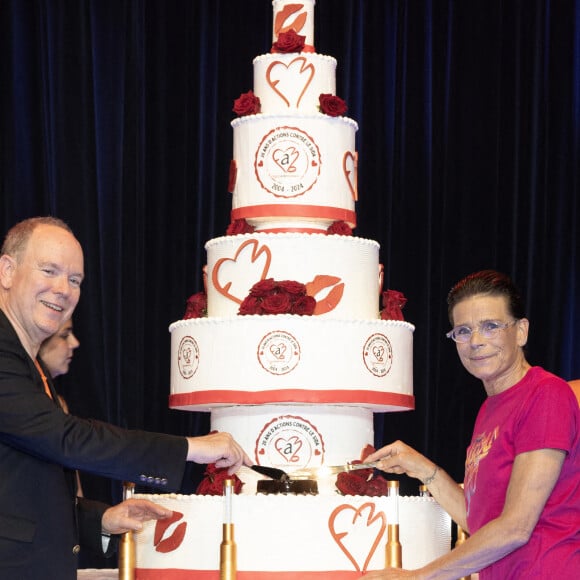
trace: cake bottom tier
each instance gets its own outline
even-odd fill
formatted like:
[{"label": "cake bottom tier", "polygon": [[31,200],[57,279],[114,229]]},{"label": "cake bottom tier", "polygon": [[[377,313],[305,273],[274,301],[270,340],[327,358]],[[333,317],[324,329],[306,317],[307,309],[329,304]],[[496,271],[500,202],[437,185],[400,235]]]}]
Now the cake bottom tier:
[{"label": "cake bottom tier", "polygon": [[[365,572],[384,568],[388,525],[395,523],[398,510],[403,567],[412,569],[423,565],[449,551],[451,546],[451,519],[431,497],[399,497],[397,506],[387,497],[337,496],[234,496],[231,511],[237,552],[236,563],[238,580],[294,580],[348,580],[358,578]],[[218,580],[220,567],[220,546],[223,536],[224,500],[221,496],[137,495],[164,505],[175,512],[172,521],[148,522],[136,536],[136,580]]]}]

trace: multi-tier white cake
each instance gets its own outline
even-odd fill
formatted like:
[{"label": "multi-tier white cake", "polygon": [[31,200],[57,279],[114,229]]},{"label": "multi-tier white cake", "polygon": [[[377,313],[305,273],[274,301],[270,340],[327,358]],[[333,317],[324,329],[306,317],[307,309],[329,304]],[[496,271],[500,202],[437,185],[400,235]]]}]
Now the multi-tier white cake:
[{"label": "multi-tier white cake", "polygon": [[[378,243],[349,235],[356,222],[357,179],[356,122],[339,114],[345,103],[335,95],[335,59],[314,52],[314,0],[273,0],[273,51],[254,59],[254,89],[236,101],[239,118],[233,121],[234,157],[231,163],[232,222],[246,232],[208,241],[205,286],[207,294],[207,317],[182,320],[171,324],[171,408],[211,412],[211,429],[230,432],[259,465],[281,468],[287,472],[347,463],[359,458],[363,448],[373,444],[373,413],[413,409],[412,368],[412,325],[401,320],[381,320],[379,302],[383,284]],[[318,477],[318,495],[256,495],[258,475],[244,467],[238,475],[245,485],[233,501],[238,579],[357,579],[363,571],[385,567],[386,527],[399,519],[404,567],[417,567],[450,549],[450,519],[431,498],[341,495],[335,486],[336,476]],[[137,536],[137,578],[218,578],[223,507],[222,497],[165,495],[153,497],[176,512],[175,521],[150,524]],[[290,296],[300,284],[311,298],[312,315],[287,314],[288,295],[270,302],[267,314],[255,314],[257,298],[247,299],[256,283],[267,289],[283,280]]]}]

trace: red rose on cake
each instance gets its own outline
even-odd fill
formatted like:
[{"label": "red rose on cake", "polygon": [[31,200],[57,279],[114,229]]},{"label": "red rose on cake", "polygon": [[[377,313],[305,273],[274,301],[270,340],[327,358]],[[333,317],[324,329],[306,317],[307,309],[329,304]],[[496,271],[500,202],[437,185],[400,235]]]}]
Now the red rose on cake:
[{"label": "red rose on cake", "polygon": [[236,219],[231,222],[226,230],[226,234],[228,235],[245,234],[254,232],[255,228],[244,219]]},{"label": "red rose on cake", "polygon": [[289,31],[280,33],[277,41],[273,43],[271,53],[289,53],[300,52],[304,49],[306,36],[298,35],[294,29],[290,29]]},{"label": "red rose on cake", "polygon": [[244,300],[240,306],[238,313],[240,315],[251,315],[262,314],[264,313],[261,307],[261,302],[260,298],[253,296],[247,296]]},{"label": "red rose on cake", "polygon": [[[336,484],[338,491],[344,495],[363,495],[375,497],[380,496],[387,495],[388,487],[388,481],[381,475],[377,475],[372,468],[368,468],[339,473],[337,477]],[[370,454],[374,452],[375,448],[370,445],[366,445],[361,454],[361,460],[355,460],[350,463],[355,464],[363,463]]]},{"label": "red rose on cake", "polygon": [[258,298],[263,298],[275,292],[279,284],[271,278],[261,280],[252,286],[249,295]]},{"label": "red rose on cake", "polygon": [[232,479],[234,483],[233,490],[235,494],[239,494],[242,489],[243,483],[237,475],[228,475],[228,468],[217,468],[215,464],[208,464],[204,473],[204,478],[197,487],[196,493],[199,495],[223,495],[223,491],[224,481],[227,479]]},{"label": "red rose on cake", "polygon": [[186,303],[186,310],[183,318],[186,319],[207,317],[207,297],[205,292],[198,292],[189,297]]},{"label": "red rose on cake", "polygon": [[346,222],[342,221],[334,221],[327,229],[327,234],[332,235],[348,235],[348,236],[352,235],[352,229]]},{"label": "red rose on cake", "polygon": [[261,306],[264,314],[282,314],[290,312],[292,304],[289,295],[285,293],[276,293],[265,297],[261,302]]},{"label": "red rose on cake", "polygon": [[393,290],[388,290],[382,293],[382,298],[383,308],[381,312],[381,319],[386,320],[404,320],[402,309],[406,303],[407,300],[403,293]]},{"label": "red rose on cake", "polygon": [[241,94],[239,98],[234,101],[233,111],[239,116],[243,116],[257,114],[261,112],[261,103],[259,98],[251,90],[246,93]]},{"label": "red rose on cake", "polygon": [[346,104],[344,100],[337,96],[330,94],[321,94],[319,97],[320,108],[320,112],[328,115],[334,117],[341,116],[346,113],[348,109]]},{"label": "red rose on cake", "polygon": [[299,282],[287,280],[283,281],[276,281],[271,278],[258,281],[250,290],[249,294],[241,303],[238,314],[243,315],[270,314],[268,315],[283,314],[312,315],[316,305],[316,300],[312,297],[307,295],[306,286]]},{"label": "red rose on cake", "polygon": [[365,493],[365,495],[373,497],[383,496],[388,495],[388,481],[381,475],[376,475],[371,478],[367,483]]},{"label": "red rose on cake", "polygon": [[316,301],[313,297],[306,295],[302,296],[299,296],[294,300],[292,308],[292,314],[301,315],[312,315],[316,306]]},{"label": "red rose on cake", "polygon": [[306,290],[305,289],[305,285],[296,281],[287,280],[285,281],[281,281],[278,285],[279,289],[288,294],[293,295],[304,295]]},{"label": "red rose on cake", "polygon": [[338,474],[336,484],[337,489],[344,495],[366,495],[367,482],[364,478],[357,475],[356,472],[342,472]]}]

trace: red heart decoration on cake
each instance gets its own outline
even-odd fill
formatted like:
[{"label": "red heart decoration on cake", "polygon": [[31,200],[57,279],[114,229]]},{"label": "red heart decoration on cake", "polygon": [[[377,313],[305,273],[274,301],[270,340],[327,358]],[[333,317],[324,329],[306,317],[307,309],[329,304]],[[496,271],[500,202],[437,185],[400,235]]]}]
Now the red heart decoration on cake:
[{"label": "red heart decoration on cake", "polygon": [[283,438],[279,438],[275,440],[275,450],[289,463],[296,463],[300,461],[300,457],[298,453],[302,446],[303,442],[298,436],[292,436],[287,439]]},{"label": "red heart decoration on cake", "polygon": [[295,164],[300,156],[299,151],[295,147],[291,146],[283,150],[279,149],[275,149],[272,154],[272,158],[277,165],[286,173],[296,173],[297,169]]},{"label": "red heart decoration on cake", "polygon": [[343,157],[343,171],[354,201],[358,200],[357,182],[358,160],[358,153],[347,151]]},{"label": "red heart decoration on cake", "polygon": [[287,65],[280,61],[274,61],[268,68],[266,74],[266,79],[268,84],[277,95],[285,102],[288,107],[292,106],[299,107],[301,100],[304,95],[314,76],[315,72],[314,66],[307,63],[306,57],[298,57],[289,62]]},{"label": "red heart decoration on cake", "polygon": [[[238,247],[233,258],[222,258],[218,260],[214,266],[212,273],[212,283],[215,289],[225,297],[241,305],[244,298],[253,284],[267,277],[271,262],[271,252],[267,245],[260,246],[258,240],[252,239],[246,241]],[[232,282],[231,280],[220,281],[220,277],[224,278],[223,272],[220,276],[220,268],[227,266],[229,267],[235,264],[235,268],[241,268],[245,271],[248,266],[248,258],[251,265],[257,262],[261,259],[265,259],[260,277],[251,284],[247,289],[243,289],[243,296],[239,297],[231,292]]]},{"label": "red heart decoration on cake", "polygon": [[[352,563],[357,571],[365,572],[385,532],[387,523],[385,512],[379,511],[375,512],[377,506],[372,502],[367,502],[358,507],[348,504],[343,504],[334,509],[329,518],[328,525],[331,535],[342,551]],[[357,548],[360,544],[360,537],[357,542],[349,541],[349,534],[352,541],[355,536],[362,536],[365,540],[362,548]]]}]

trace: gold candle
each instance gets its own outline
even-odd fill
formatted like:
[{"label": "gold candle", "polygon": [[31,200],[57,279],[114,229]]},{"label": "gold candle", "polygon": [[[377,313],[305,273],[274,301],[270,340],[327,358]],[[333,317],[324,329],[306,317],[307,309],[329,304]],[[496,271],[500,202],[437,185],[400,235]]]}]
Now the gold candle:
[{"label": "gold candle", "polygon": [[[455,547],[459,546],[464,543],[469,536],[462,528],[461,526],[457,525],[457,538],[456,540]],[[469,580],[471,579],[471,575],[466,575],[468,576],[461,577],[460,580]]]},{"label": "gold candle", "polygon": [[391,500],[392,504],[392,522],[388,523],[388,538],[386,546],[386,567],[395,568],[402,568],[402,547],[399,538],[399,517],[398,508],[399,486],[399,481],[393,480],[388,482],[388,496]]},{"label": "gold candle", "polygon": [[[462,528],[462,527],[457,524],[457,538],[455,543],[455,547],[459,546],[464,543],[469,536]],[[459,580],[470,580],[472,575],[468,575],[460,578]],[[460,487],[463,489],[465,484],[460,483]]]},{"label": "gold candle", "polygon": [[468,537],[468,533],[464,531],[461,526],[457,525],[457,537],[456,541],[455,546],[456,547],[464,543]]},{"label": "gold candle", "polygon": [[[119,576],[119,580],[135,580],[135,559],[136,555],[134,535],[132,531],[129,531],[121,535],[118,552]],[[125,482],[123,485],[123,498],[124,500],[132,498],[135,486],[132,482]]]},{"label": "gold candle", "polygon": [[224,482],[224,520],[222,528],[222,541],[220,547],[220,580],[235,580],[237,571],[237,550],[234,535],[234,525],[232,521],[232,508],[233,480],[227,478]]}]

